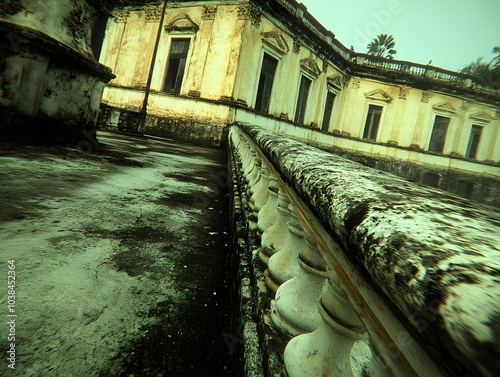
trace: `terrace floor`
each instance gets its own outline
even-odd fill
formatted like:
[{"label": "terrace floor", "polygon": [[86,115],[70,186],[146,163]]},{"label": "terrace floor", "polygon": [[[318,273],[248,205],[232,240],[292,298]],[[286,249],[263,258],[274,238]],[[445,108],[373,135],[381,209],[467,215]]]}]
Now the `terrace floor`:
[{"label": "terrace floor", "polygon": [[[84,150],[54,146],[30,146],[0,142],[0,274],[2,282],[7,280],[8,260],[15,260],[16,281],[15,328],[16,370],[11,372],[5,364],[0,367],[0,375],[47,376],[212,376],[233,375],[230,362],[232,350],[226,339],[233,339],[229,329],[228,280],[229,228],[226,187],[226,155],[224,150],[206,148],[160,139],[133,136],[103,131],[98,134],[99,146],[83,138],[79,146]],[[0,294],[0,313],[7,314],[6,294]],[[1,350],[7,350],[10,344],[3,335],[0,339]],[[8,325],[3,325],[0,331],[5,334]]]}]

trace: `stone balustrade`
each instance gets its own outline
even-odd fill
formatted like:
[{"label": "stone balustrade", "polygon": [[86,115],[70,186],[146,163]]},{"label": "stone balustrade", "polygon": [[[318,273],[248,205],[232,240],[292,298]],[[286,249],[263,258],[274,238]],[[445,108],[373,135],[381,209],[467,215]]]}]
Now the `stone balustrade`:
[{"label": "stone balustrade", "polygon": [[465,74],[444,69],[438,67],[405,61],[391,60],[362,53],[355,53],[355,59],[354,70],[361,74],[364,72],[378,72],[384,75],[391,74],[395,74],[402,80],[420,81],[424,82],[450,86],[459,89],[467,89],[479,93],[493,95],[498,95],[500,89],[497,84],[491,82],[487,82],[483,79],[473,77]]},{"label": "stone balustrade", "polygon": [[[278,357],[288,376],[445,376],[449,375],[494,376],[500,369],[498,344],[499,336],[499,258],[500,217],[494,208],[472,203],[446,193],[418,186],[397,177],[375,170],[296,141],[247,124],[233,124],[228,132],[235,195],[239,195],[246,221],[247,240],[258,293],[254,297],[260,324],[270,325],[287,346]],[[261,335],[263,348],[270,337]]]}]

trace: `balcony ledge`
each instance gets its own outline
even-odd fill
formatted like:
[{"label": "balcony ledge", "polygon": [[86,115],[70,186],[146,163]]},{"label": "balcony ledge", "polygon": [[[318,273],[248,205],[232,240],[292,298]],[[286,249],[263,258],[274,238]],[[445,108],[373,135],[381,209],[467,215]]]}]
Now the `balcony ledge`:
[{"label": "balcony ledge", "polygon": [[463,368],[473,374],[494,375],[499,366],[500,355],[493,345],[500,339],[500,332],[495,324],[500,312],[493,296],[500,282],[498,271],[499,259],[498,236],[500,232],[500,217],[494,208],[466,201],[456,196],[417,186],[397,177],[377,171],[286,137],[277,135],[252,125],[238,124],[252,138],[269,160],[315,214],[351,261],[381,295],[412,334],[428,351],[430,356],[442,365],[443,356],[450,360],[443,368],[452,368],[447,372],[458,373]]}]

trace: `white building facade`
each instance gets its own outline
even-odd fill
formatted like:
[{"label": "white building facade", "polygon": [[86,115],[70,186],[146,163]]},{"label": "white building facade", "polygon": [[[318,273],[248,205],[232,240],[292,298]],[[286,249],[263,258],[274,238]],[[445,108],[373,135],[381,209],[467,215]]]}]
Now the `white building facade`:
[{"label": "white building facade", "polygon": [[[105,121],[116,124],[120,112],[120,127],[149,134],[214,145],[224,144],[226,125],[237,121],[253,123],[277,132],[295,136],[322,147],[346,154],[369,165],[393,172],[412,180],[500,206],[500,90],[461,74],[415,63],[375,58],[349,50],[309,14],[304,6],[292,0],[255,1],[200,1],[168,3],[163,16],[162,4],[120,8],[108,23],[100,62],[112,68],[117,77],[105,88],[102,102]],[[134,114],[145,114],[145,122],[137,121]]]}]

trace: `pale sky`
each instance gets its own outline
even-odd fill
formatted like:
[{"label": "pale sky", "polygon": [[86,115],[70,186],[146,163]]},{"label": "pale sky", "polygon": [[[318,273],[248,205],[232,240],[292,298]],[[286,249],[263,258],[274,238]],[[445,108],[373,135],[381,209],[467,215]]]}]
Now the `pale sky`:
[{"label": "pale sky", "polygon": [[496,46],[500,46],[500,0],[297,0],[305,5],[313,16],[328,29],[332,31],[340,42],[349,49],[353,45],[356,52],[366,52],[366,45],[380,33],[384,33],[395,36],[397,54],[393,58],[400,60],[406,60],[426,64],[432,59],[432,65],[456,71],[461,67],[483,56],[489,61],[492,56],[491,50]]}]

